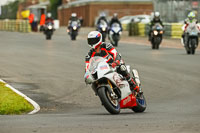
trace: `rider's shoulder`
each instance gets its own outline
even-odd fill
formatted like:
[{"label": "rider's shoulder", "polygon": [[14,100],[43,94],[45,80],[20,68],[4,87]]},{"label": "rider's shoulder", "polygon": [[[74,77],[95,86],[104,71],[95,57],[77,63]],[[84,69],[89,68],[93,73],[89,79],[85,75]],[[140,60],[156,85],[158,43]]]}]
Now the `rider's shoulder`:
[{"label": "rider's shoulder", "polygon": [[102,48],[110,49],[114,47],[113,46],[111,43],[107,42],[102,42],[102,46],[101,44]]},{"label": "rider's shoulder", "polygon": [[105,48],[108,47],[112,46],[112,44],[108,42],[102,42],[101,46]]}]

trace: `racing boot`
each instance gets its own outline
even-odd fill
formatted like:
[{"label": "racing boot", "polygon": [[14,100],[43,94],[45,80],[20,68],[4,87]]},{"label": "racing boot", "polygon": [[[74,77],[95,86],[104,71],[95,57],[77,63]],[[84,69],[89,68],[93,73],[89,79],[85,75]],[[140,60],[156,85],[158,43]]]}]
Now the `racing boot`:
[{"label": "racing boot", "polygon": [[129,78],[129,80],[127,80],[130,86],[131,91],[135,91],[139,93],[140,89],[140,88],[136,83],[133,78]]}]

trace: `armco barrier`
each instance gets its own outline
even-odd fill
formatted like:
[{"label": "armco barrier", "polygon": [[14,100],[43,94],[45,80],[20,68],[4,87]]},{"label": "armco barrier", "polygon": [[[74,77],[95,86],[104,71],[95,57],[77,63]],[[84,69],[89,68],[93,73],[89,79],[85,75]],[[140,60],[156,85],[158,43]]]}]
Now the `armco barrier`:
[{"label": "armco barrier", "polygon": [[0,31],[6,31],[21,32],[31,32],[31,27],[28,21],[29,20],[0,20]]},{"label": "armco barrier", "polygon": [[[149,24],[135,23],[131,23],[133,24],[127,24],[130,26],[124,25],[122,26],[125,27],[126,27],[129,32],[130,37],[131,36],[135,35],[142,36],[147,36],[149,32],[150,26],[149,28]],[[181,28],[182,28],[183,24],[177,23],[164,23],[164,36],[170,37],[173,38],[181,38],[181,36],[183,32]],[[131,25],[131,29],[130,27]]]}]

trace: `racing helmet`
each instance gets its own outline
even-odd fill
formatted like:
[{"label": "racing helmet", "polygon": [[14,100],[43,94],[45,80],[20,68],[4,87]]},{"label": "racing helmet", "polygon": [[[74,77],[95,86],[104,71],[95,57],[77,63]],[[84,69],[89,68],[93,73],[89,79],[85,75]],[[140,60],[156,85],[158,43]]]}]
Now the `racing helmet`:
[{"label": "racing helmet", "polygon": [[160,18],[160,13],[159,12],[155,12],[154,15],[155,20],[159,20]]},{"label": "racing helmet", "polygon": [[77,17],[77,14],[76,13],[72,13],[71,16],[72,17]]},{"label": "racing helmet", "polygon": [[116,13],[114,13],[113,16],[113,18],[117,19],[118,18],[118,14]]},{"label": "racing helmet", "polygon": [[98,48],[102,43],[102,34],[100,32],[96,31],[92,31],[88,34],[88,38],[87,38],[89,46],[94,49]]},{"label": "racing helmet", "polygon": [[103,11],[101,14],[100,12],[100,17],[106,17],[106,15]]},{"label": "racing helmet", "polygon": [[192,21],[195,17],[195,13],[194,12],[190,12],[188,15],[189,20]]},{"label": "racing helmet", "polygon": [[52,14],[51,13],[47,13],[47,17],[50,18],[51,18]]}]

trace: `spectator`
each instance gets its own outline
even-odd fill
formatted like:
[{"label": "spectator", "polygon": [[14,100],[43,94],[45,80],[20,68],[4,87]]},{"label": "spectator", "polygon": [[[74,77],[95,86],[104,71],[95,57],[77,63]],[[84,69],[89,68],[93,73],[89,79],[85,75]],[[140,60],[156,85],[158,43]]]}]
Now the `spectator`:
[{"label": "spectator", "polygon": [[32,13],[30,13],[29,18],[29,22],[31,26],[31,28],[32,32],[34,28],[32,27],[34,27],[33,24],[34,18],[34,14]]},{"label": "spectator", "polygon": [[40,32],[44,30],[45,20],[45,15],[44,12],[41,16],[40,21]]}]

